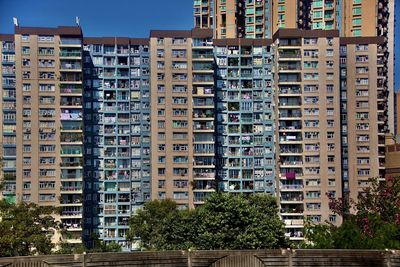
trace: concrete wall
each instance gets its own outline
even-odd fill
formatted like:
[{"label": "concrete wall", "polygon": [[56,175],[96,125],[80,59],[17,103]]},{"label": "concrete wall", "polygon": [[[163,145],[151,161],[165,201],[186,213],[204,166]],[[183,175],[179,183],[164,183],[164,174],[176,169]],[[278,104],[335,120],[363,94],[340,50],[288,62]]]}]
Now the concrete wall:
[{"label": "concrete wall", "polygon": [[311,266],[315,267],[322,266],[350,266],[377,267],[381,266],[390,267],[400,266],[400,251],[356,250],[248,250],[243,250],[241,251],[176,251],[154,252],[110,253],[101,253],[82,255],[61,255],[29,257],[0,258],[0,267],[6,266],[15,267],[76,266],[76,267],[83,266],[91,267],[98,266],[122,266],[173,267],[242,267],[280,266],[284,267]]}]

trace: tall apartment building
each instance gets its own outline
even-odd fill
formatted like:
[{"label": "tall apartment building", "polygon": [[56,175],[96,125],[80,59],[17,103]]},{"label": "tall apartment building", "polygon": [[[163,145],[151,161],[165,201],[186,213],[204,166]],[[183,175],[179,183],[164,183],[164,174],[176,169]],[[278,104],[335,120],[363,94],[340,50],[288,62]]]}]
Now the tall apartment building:
[{"label": "tall apartment building", "polygon": [[0,41],[1,46],[0,57],[2,69],[0,74],[2,82],[0,86],[2,92],[0,95],[1,99],[0,102],[1,116],[2,122],[0,126],[1,135],[0,138],[0,151],[1,163],[0,178],[4,185],[3,193],[0,195],[0,199],[4,198],[6,200],[11,203],[16,203],[16,119],[17,121],[16,113],[15,64],[15,49],[14,36],[12,35],[0,34]]},{"label": "tall apartment building", "polygon": [[80,27],[37,28],[29,27],[15,27],[15,37],[16,103],[16,194],[17,201],[33,202],[39,205],[61,207],[62,211],[59,219],[67,229],[67,233],[62,237],[65,241],[79,244],[82,230],[81,222],[83,213],[82,202],[83,177],[82,172],[83,168],[82,89],[82,66],[81,62],[82,52],[81,42],[82,36]]},{"label": "tall apartment building", "polygon": [[218,179],[221,190],[233,193],[248,193],[261,192],[275,194],[275,169],[274,122],[272,78],[271,40],[243,39],[216,39],[214,43],[214,49],[216,65],[216,111],[217,127],[216,131],[217,139],[217,163]]},{"label": "tall apartment building", "polygon": [[322,222],[327,220],[335,224],[341,224],[341,219],[330,213],[328,195],[335,197],[341,197],[341,189],[340,112],[339,53],[339,39],[337,31],[312,31],[281,29],[274,36],[275,47],[274,78],[274,85],[276,109],[278,119],[276,133],[278,151],[277,182],[280,186],[278,192],[282,218],[287,228],[287,235],[294,240],[302,238],[303,218],[307,218],[316,222]]},{"label": "tall apartment building", "polygon": [[386,60],[384,53],[385,42],[383,37],[360,37],[356,38],[342,38],[340,50],[341,74],[342,143],[343,153],[343,186],[344,192],[350,191],[350,198],[357,199],[358,193],[363,187],[368,186],[368,178],[373,177],[384,177],[385,163],[385,136],[388,132],[389,126],[388,88],[387,73],[385,68]]},{"label": "tall apartment building", "polygon": [[81,238],[89,247],[94,233],[107,243],[115,241],[127,251],[135,247],[124,240],[128,229],[128,218],[148,200],[169,198],[177,202],[180,208],[193,208],[204,203],[207,196],[217,190],[235,193],[269,193],[277,197],[287,236],[294,240],[301,240],[305,218],[318,222],[328,221],[339,225],[342,219],[329,212],[328,196],[341,197],[343,193],[355,199],[369,177],[385,175],[385,137],[393,123],[392,104],[393,21],[386,21],[393,4],[386,1],[342,1],[202,0],[195,2],[195,29],[186,31],[151,31],[149,39],[105,37],[99,38],[83,38],[80,27],[37,28],[15,27],[15,35],[0,35],[2,72],[0,111],[2,117],[0,147],[3,164],[1,176],[6,182],[2,196],[11,202],[24,201],[62,207],[60,219],[68,230],[63,239],[71,243],[79,243]]},{"label": "tall apartment building", "polygon": [[[342,36],[380,36],[387,35],[391,29],[387,26],[394,21],[388,18],[393,17],[394,11],[394,1],[388,0],[355,0],[351,1],[337,0],[214,0],[195,0],[194,5],[195,27],[202,28],[214,28],[214,38],[235,38],[239,37],[256,38],[271,38],[274,33],[280,28],[317,29],[332,30],[336,29],[340,31]],[[391,12],[393,16],[389,16]]]},{"label": "tall apartment building", "polygon": [[202,30],[196,29],[192,31],[151,31],[150,39],[151,83],[151,141],[152,189],[152,199],[159,199],[169,198],[177,202],[181,208],[190,208],[202,203],[205,196],[216,189],[214,183],[215,178],[214,115],[214,94],[212,34],[210,30]]},{"label": "tall apartment building", "polygon": [[90,242],[90,234],[97,233],[101,239],[107,242],[115,241],[121,245],[124,250],[130,250],[130,245],[125,240],[128,228],[128,218],[150,198],[150,122],[149,39],[142,39],[106,37],[102,38],[84,38],[85,66],[85,145],[85,161],[86,197],[85,202],[86,214],[84,240]]},{"label": "tall apartment building", "polygon": [[389,130],[393,133],[394,127],[394,32],[395,0],[389,0],[214,0],[194,1],[195,27],[202,28],[213,28],[214,38],[270,38],[279,29],[285,28],[289,29],[294,28],[310,30],[322,29],[327,30],[337,29],[343,37],[362,37],[384,36],[384,53],[387,60],[386,66],[389,92],[388,96],[389,110]]},{"label": "tall apartment building", "polygon": [[207,28],[211,29],[213,24],[214,12],[214,0],[194,0],[194,20],[195,28]]}]

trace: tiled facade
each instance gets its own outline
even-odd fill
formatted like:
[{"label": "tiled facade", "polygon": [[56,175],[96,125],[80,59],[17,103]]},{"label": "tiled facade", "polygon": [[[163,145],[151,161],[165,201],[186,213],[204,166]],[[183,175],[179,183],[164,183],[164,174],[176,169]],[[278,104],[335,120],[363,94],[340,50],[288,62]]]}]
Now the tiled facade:
[{"label": "tiled facade", "polygon": [[85,104],[84,108],[85,118],[85,191],[85,205],[90,208],[85,210],[86,224],[85,240],[89,240],[93,230],[105,241],[116,241],[126,250],[131,249],[125,240],[128,227],[128,218],[146,201],[150,199],[150,124],[149,39],[115,38],[84,38],[85,81],[84,96]]},{"label": "tiled facade", "polygon": [[1,172],[0,177],[4,183],[4,190],[0,197],[12,202],[16,203],[16,119],[16,96],[15,61],[15,44],[13,35],[0,35],[1,51],[0,53],[2,70],[0,74],[1,78],[1,86],[2,91],[0,95],[1,99],[0,103],[2,123],[0,127],[2,133],[0,137],[2,164],[3,171]]},{"label": "tiled facade", "polygon": [[274,194],[275,190],[275,171],[274,122],[272,78],[271,41],[265,40],[238,39],[233,41],[215,40],[216,82],[216,89],[217,95],[216,99],[217,125],[216,133],[217,137],[217,159],[219,188],[224,191],[232,193],[249,193],[260,192]]},{"label": "tiled facade", "polygon": [[[364,13],[371,8],[366,1],[353,1],[350,6],[341,1],[326,0],[314,1],[279,1],[195,0],[195,30],[151,31],[150,38],[96,37],[83,38],[80,27],[37,28],[15,27],[15,35],[0,35],[1,49],[1,137],[2,171],[0,175],[5,186],[1,197],[11,202],[23,201],[62,207],[61,217],[57,217],[69,231],[61,239],[73,244],[83,242],[90,246],[94,233],[107,243],[115,240],[126,250],[135,249],[135,245],[127,242],[128,219],[148,200],[172,199],[182,208],[193,208],[203,204],[208,195],[216,191],[235,193],[267,193],[277,197],[287,236],[294,241],[303,239],[304,219],[340,224],[343,219],[329,212],[328,196],[341,197],[348,193],[354,199],[369,177],[385,177],[385,136],[394,128],[391,63],[393,58],[388,16],[387,1],[377,1],[379,15]],[[378,18],[378,30],[368,24],[358,25],[359,20],[374,20]]]}]

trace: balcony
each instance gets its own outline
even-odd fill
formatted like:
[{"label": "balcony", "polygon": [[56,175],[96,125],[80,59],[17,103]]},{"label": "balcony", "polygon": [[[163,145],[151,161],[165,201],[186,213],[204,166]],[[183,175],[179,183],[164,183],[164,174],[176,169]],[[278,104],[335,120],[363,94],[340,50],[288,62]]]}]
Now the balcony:
[{"label": "balcony", "polygon": [[295,220],[291,220],[285,219],[287,220],[284,220],[285,227],[303,227],[304,225],[304,221],[300,219]]},{"label": "balcony", "polygon": [[287,50],[283,51],[282,50],[279,54],[279,60],[301,60],[301,52],[298,50],[293,51]]},{"label": "balcony", "polygon": [[82,67],[80,63],[76,62],[61,62],[60,69],[60,71],[81,71],[82,69]]},{"label": "balcony", "polygon": [[65,112],[65,111],[60,114],[60,119],[63,120],[82,120],[82,113],[80,112]]},{"label": "balcony", "polygon": [[81,58],[82,54],[81,51],[61,51],[60,53],[60,57],[65,57],[69,58],[67,57],[77,58]]},{"label": "balcony", "polygon": [[71,73],[67,74],[66,73],[62,73],[60,78],[60,82],[63,83],[82,83],[82,78],[80,74],[75,74]]}]

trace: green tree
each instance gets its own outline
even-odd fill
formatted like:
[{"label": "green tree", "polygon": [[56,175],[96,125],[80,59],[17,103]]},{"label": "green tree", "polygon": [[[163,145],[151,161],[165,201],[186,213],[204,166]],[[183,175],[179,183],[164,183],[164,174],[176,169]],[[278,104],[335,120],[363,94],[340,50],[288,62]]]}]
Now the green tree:
[{"label": "green tree", "polygon": [[168,200],[164,200],[160,201],[156,200],[146,203],[143,208],[144,209],[139,210],[136,215],[130,218],[130,229],[128,233],[128,239],[134,241],[138,237],[140,237],[140,246],[145,249],[152,250],[160,249],[165,242],[165,235],[164,237],[165,229],[165,225],[171,225],[171,221],[178,217],[179,211],[175,202]]},{"label": "green tree", "polygon": [[34,204],[29,204],[25,203],[15,204],[8,203],[4,200],[0,200],[0,256],[23,256],[39,254],[50,254],[53,247],[51,240],[51,237],[54,231],[58,229],[58,225],[51,215],[55,212],[55,209],[51,207],[40,207]]},{"label": "green tree", "polygon": [[330,198],[330,209],[335,213],[343,217],[344,221],[342,225],[336,226],[327,222],[322,225],[315,225],[311,223],[306,223],[305,233],[306,241],[302,246],[306,248],[345,249],[400,249],[400,179],[388,178],[383,182],[379,182],[376,178],[370,180],[370,187],[364,189],[361,193],[356,201],[347,198],[339,199]]},{"label": "green tree", "polygon": [[142,248],[153,250],[202,249],[254,249],[288,247],[288,243],[284,236],[284,226],[277,214],[277,205],[275,199],[266,195],[249,195],[251,196],[217,193],[211,195],[204,205],[194,210],[179,210],[175,202],[169,200],[148,202],[130,221],[129,240],[140,238]]},{"label": "green tree", "polygon": [[196,248],[201,249],[261,249],[287,247],[288,245],[284,235],[284,225],[277,215],[278,211],[275,198],[266,195],[254,194],[247,196],[240,194],[236,195],[232,194],[220,193],[211,195],[204,205],[197,210],[198,228],[198,240]]}]

